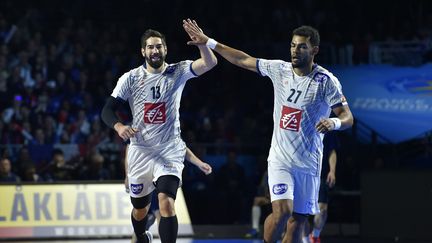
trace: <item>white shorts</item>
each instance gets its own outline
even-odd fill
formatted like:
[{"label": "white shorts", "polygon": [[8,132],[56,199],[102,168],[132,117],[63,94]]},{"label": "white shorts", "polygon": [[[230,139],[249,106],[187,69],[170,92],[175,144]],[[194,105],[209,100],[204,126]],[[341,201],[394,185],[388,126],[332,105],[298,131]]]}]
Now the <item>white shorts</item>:
[{"label": "white shorts", "polygon": [[128,165],[128,174],[130,193],[129,191],[131,197],[137,198],[145,196],[151,193],[155,188],[154,182],[156,182],[159,177],[166,175],[174,175],[180,179],[180,186],[182,181],[181,177],[184,166],[183,162],[184,162],[186,150],[186,146],[180,137],[178,138],[163,144],[152,147],[145,147],[135,144],[131,144],[128,149],[127,157]]},{"label": "white shorts", "polygon": [[283,164],[269,163],[268,170],[268,181],[270,194],[272,202],[276,200],[285,199],[289,199],[293,200],[293,211],[296,213],[313,215],[319,213],[318,199],[320,182],[320,177],[289,170]]}]

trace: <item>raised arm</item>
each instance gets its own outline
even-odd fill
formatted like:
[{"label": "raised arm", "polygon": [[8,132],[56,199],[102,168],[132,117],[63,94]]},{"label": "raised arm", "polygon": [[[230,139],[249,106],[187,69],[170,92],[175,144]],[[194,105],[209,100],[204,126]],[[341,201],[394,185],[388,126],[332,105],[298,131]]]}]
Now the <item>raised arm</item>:
[{"label": "raised arm", "polygon": [[257,62],[256,58],[251,56],[244,52],[230,47],[226,45],[219,43],[205,35],[201,29],[197,24],[195,20],[188,19],[183,21],[183,26],[185,30],[192,39],[187,43],[188,45],[205,46],[209,47],[218,53],[223,57],[230,62],[235,65],[251,71],[258,72],[256,64]]},{"label": "raised arm", "polygon": [[[197,45],[200,51],[200,56],[202,57],[196,60],[192,63],[192,68],[194,72],[198,75],[200,75],[208,71],[214,67],[217,63],[217,59],[213,52],[206,46],[204,45]],[[183,25],[190,22],[192,23],[191,20],[187,19],[189,20],[183,20]],[[202,30],[201,29],[194,26],[195,27],[197,32],[202,32]],[[195,38],[192,36],[188,33],[191,39],[193,40]]]}]

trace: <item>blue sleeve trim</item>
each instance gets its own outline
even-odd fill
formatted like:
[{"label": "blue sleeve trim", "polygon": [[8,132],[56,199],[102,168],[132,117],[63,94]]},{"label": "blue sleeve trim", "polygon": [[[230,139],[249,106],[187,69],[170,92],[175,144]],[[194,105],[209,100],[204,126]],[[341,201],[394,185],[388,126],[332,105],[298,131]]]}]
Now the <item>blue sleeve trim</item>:
[{"label": "blue sleeve trim", "polygon": [[332,106],[331,105],[331,109],[335,109],[334,108],[343,106],[343,103],[338,103],[336,104]]},{"label": "blue sleeve trim", "polygon": [[193,71],[192,66],[193,62],[191,62],[190,67],[189,67],[192,74],[196,77],[200,76],[198,75]]},{"label": "blue sleeve trim", "polygon": [[259,61],[261,60],[257,59],[256,64],[256,68],[258,72],[258,73],[260,76],[264,76],[260,70],[259,67]]}]

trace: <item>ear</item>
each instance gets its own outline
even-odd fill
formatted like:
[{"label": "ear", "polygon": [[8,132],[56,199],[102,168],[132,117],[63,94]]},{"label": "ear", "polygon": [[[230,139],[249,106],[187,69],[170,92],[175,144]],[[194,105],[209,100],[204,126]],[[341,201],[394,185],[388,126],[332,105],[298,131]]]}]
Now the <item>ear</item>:
[{"label": "ear", "polygon": [[312,51],[313,55],[317,55],[319,51],[319,46],[314,46]]},{"label": "ear", "polygon": [[145,49],[143,48],[141,48],[141,53],[144,58],[145,56]]}]

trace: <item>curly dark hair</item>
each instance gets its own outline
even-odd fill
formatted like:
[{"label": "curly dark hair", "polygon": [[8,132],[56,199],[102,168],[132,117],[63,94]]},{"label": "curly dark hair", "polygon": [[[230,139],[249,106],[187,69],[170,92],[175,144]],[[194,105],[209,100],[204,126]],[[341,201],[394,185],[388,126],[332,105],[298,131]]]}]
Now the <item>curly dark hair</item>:
[{"label": "curly dark hair", "polygon": [[310,26],[301,26],[293,30],[293,36],[296,35],[300,36],[309,37],[309,40],[313,47],[314,46],[319,46],[320,42],[320,36],[318,30]]},{"label": "curly dark hair", "polygon": [[142,34],[141,39],[141,47],[144,48],[145,48],[147,39],[151,37],[157,37],[162,39],[162,42],[165,47],[166,45],[166,40],[164,35],[158,31],[152,29],[148,29]]}]

